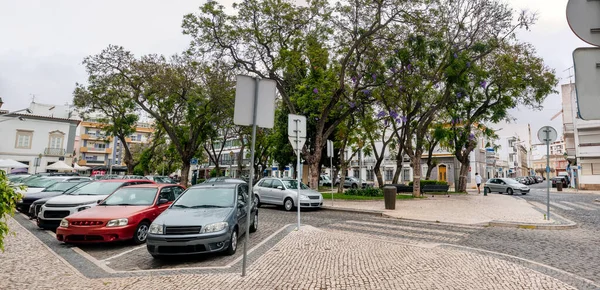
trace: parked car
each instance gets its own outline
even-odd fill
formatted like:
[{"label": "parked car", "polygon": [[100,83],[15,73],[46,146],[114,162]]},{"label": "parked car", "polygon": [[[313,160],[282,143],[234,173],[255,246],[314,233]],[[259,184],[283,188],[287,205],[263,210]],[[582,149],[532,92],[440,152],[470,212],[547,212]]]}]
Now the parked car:
[{"label": "parked car", "polygon": [[[242,180],[240,179],[228,176],[220,176],[218,177],[212,177],[207,179],[202,183],[209,183],[220,182],[231,179],[234,180]],[[247,182],[246,180],[245,182]]]},{"label": "parked car", "polygon": [[145,243],[150,224],[185,190],[182,186],[168,184],[144,184],[119,188],[93,208],[72,214],[63,219],[56,232],[57,240],[68,243],[109,242],[127,240],[131,240],[136,244]]},{"label": "parked car", "polygon": [[555,186],[556,188],[558,183],[562,183],[563,188],[569,187],[568,186],[568,182],[566,177],[564,176],[556,176],[551,179],[553,189]]},{"label": "parked car", "polygon": [[62,194],[69,194],[74,191],[83,186],[91,182],[92,181],[84,181],[82,182],[75,182],[74,186],[68,189],[63,192],[58,192],[46,193],[50,195],[47,197],[40,198],[32,202],[32,203],[29,208],[29,218],[31,219],[35,219],[37,218],[42,206],[43,205],[49,200],[53,198]]},{"label": "parked car", "polygon": [[[247,202],[249,202],[248,185],[244,182],[222,182],[209,184],[200,184],[189,188],[166,210],[151,224],[147,239],[147,250],[155,258],[171,255],[184,255],[214,252],[224,252],[229,255],[233,255],[237,249],[239,236],[244,235],[247,224]],[[258,210],[256,202],[252,203],[250,214],[250,232],[255,232],[258,228]]]},{"label": "parked car", "polygon": [[21,212],[28,213],[30,207],[33,202],[39,199],[48,197],[52,197],[60,195],[67,190],[73,187],[82,182],[89,181],[91,179],[78,178],[73,179],[67,179],[63,181],[59,181],[45,188],[40,192],[28,194],[22,198],[23,199],[17,202],[17,209]]},{"label": "parked car", "polygon": [[84,186],[69,194],[55,197],[47,201],[42,207],[37,219],[37,223],[40,228],[49,229],[54,229],[59,226],[63,218],[75,213],[88,209],[97,205],[97,203],[105,198],[120,187],[140,184],[155,183],[146,179],[133,180],[113,179],[111,180],[101,180],[92,182]]},{"label": "parked car", "polygon": [[[257,198],[259,206],[262,204],[269,204],[283,206],[285,210],[290,211],[298,205],[298,183],[296,180],[288,178],[275,178],[269,177],[261,179],[253,189],[256,198]],[[321,208],[323,201],[323,197],[320,193],[311,189],[304,184],[300,182],[300,204],[301,208]]]},{"label": "parked car", "polygon": [[327,175],[320,175],[319,180],[319,186],[331,186],[332,182],[329,176]]},{"label": "parked car", "polygon": [[167,176],[157,176],[149,175],[144,177],[145,178],[159,184],[178,184],[174,180]]},{"label": "parked car", "polygon": [[513,179],[520,183],[525,185],[529,185],[529,181],[523,177],[517,177]]},{"label": "parked car", "polygon": [[543,177],[539,176],[535,176],[536,179],[538,183],[540,183],[544,181],[545,179]]},{"label": "parked car", "polygon": [[505,192],[512,196],[515,192],[520,193],[523,195],[529,193],[530,189],[528,186],[522,184],[515,179],[507,178],[492,178],[487,181],[484,185],[484,192],[490,193],[494,192],[505,193]]},{"label": "parked car", "polygon": [[[358,178],[347,176],[345,178],[344,185],[342,185],[346,188],[357,188],[361,187],[362,188],[366,188],[367,186],[367,182],[363,181],[361,182]],[[339,180],[337,180],[335,184],[335,186],[338,186],[339,184]]]}]

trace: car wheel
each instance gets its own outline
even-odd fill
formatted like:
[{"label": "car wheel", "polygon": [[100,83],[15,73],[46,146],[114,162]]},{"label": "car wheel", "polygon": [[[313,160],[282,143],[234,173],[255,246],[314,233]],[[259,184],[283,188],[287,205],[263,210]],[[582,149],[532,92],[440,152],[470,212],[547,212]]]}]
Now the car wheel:
[{"label": "car wheel", "polygon": [[526,192],[522,192],[522,195],[526,195],[527,193]]},{"label": "car wheel", "polygon": [[260,199],[258,195],[255,195],[254,197],[256,201],[257,205],[257,207],[261,207]]},{"label": "car wheel", "polygon": [[231,236],[229,243],[227,251],[226,249],[226,254],[229,255],[234,255],[237,249],[238,238],[237,229],[238,228],[234,229],[231,235]]},{"label": "car wheel", "polygon": [[509,195],[513,195],[513,191],[512,188],[508,188],[507,190],[507,194]]},{"label": "car wheel", "polygon": [[484,187],[484,194],[492,193],[491,192],[491,191],[489,187]]},{"label": "car wheel", "polygon": [[355,189],[358,188],[357,184],[353,184],[352,183],[351,188]]},{"label": "car wheel", "polygon": [[294,205],[294,203],[292,199],[288,197],[284,201],[284,209],[287,211],[291,211],[293,209]]},{"label": "car wheel", "polygon": [[255,213],[253,219],[252,223],[249,230],[252,233],[257,231],[258,227],[258,213]]},{"label": "car wheel", "polygon": [[149,229],[149,223],[145,221],[143,221],[138,225],[134,234],[133,241],[136,244],[141,244],[146,242],[147,237]]}]

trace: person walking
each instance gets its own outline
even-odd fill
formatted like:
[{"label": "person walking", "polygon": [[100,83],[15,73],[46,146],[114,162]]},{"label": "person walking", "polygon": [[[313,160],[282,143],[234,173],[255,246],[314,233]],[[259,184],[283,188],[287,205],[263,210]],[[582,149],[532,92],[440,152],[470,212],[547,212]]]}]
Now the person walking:
[{"label": "person walking", "polygon": [[482,182],[482,180],[481,176],[477,173],[475,173],[475,179],[478,191],[478,194],[480,194],[480,186]]}]

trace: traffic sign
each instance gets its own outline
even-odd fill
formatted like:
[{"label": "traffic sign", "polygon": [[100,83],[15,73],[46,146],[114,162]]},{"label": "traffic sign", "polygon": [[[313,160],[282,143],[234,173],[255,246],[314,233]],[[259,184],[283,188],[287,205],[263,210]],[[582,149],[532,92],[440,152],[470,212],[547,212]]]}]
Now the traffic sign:
[{"label": "traffic sign", "polygon": [[298,131],[298,137],[306,137],[306,117],[301,115],[289,114],[288,117],[288,136],[296,136],[296,131]]},{"label": "traffic sign", "polygon": [[578,48],[574,50],[573,55],[575,75],[577,104],[578,114],[581,119],[588,120],[600,120],[600,111],[597,109],[600,104],[600,74],[600,48],[592,47],[586,48]]},{"label": "traffic sign", "polygon": [[583,41],[595,46],[600,46],[600,1],[580,0],[569,0],[566,13],[568,23],[573,32]]},{"label": "traffic sign", "polygon": [[[254,113],[256,112],[255,125],[264,128],[273,128],[274,124],[275,101],[276,89],[276,83],[274,80],[266,79],[257,80],[249,76],[241,75],[237,75],[234,111],[234,124],[245,126],[253,126]],[[256,110],[253,109],[256,105]]]},{"label": "traffic sign", "polygon": [[289,136],[288,138],[290,142],[295,153],[297,153],[302,150],[306,141],[306,138],[304,137],[297,137],[298,143],[296,143],[296,137],[294,136]]},{"label": "traffic sign", "polygon": [[551,143],[557,140],[558,135],[556,130],[553,127],[549,126],[545,126],[541,128],[540,129],[537,135],[540,142],[547,144]]},{"label": "traffic sign", "polygon": [[333,157],[334,153],[334,150],[333,141],[329,140],[327,140],[327,157]]},{"label": "traffic sign", "polygon": [[193,158],[190,160],[190,164],[192,165],[196,165],[198,164],[198,160],[197,158]]}]

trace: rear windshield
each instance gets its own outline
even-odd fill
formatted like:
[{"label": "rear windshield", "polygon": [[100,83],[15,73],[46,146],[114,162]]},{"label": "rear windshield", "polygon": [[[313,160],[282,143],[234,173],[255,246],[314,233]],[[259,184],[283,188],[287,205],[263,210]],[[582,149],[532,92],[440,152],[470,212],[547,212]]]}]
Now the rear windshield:
[{"label": "rear windshield", "polygon": [[68,194],[75,195],[108,195],[115,191],[118,188],[123,185],[123,182],[92,182],[85,185]]},{"label": "rear windshield", "polygon": [[79,183],[75,182],[58,182],[44,189],[45,192],[63,192],[77,185]]},{"label": "rear windshield", "polygon": [[234,207],[235,188],[229,187],[224,187],[218,188],[212,187],[210,188],[190,188],[180,196],[172,206],[174,208],[199,208],[208,207],[206,208],[215,207]]},{"label": "rear windshield", "polygon": [[29,186],[27,187],[36,188],[45,188],[58,182],[58,180],[42,178],[37,179],[33,180],[25,185]]}]

